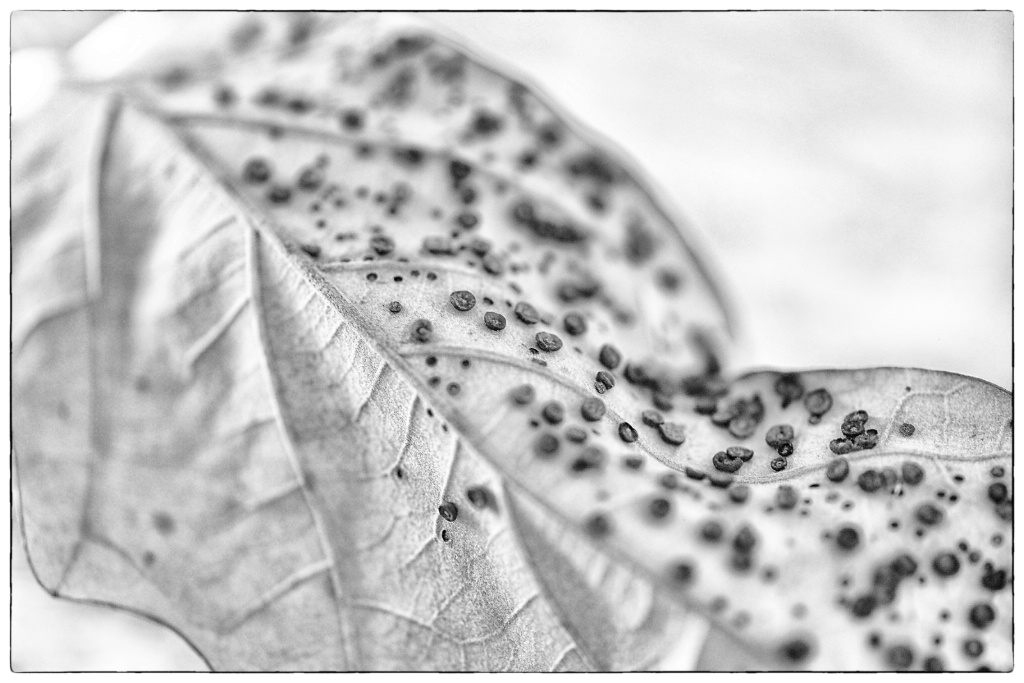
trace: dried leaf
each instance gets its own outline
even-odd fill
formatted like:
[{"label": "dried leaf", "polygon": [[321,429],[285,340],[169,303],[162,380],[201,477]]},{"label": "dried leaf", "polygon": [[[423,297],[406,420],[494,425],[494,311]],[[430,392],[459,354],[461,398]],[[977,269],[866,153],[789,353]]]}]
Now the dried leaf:
[{"label": "dried leaf", "polygon": [[[1010,395],[976,380],[916,369],[756,374],[727,383],[717,372],[728,323],[715,289],[644,182],[536,95],[440,38],[361,15],[325,18],[233,15],[195,24],[184,14],[175,30],[186,46],[151,39],[117,61],[87,63],[89,45],[146,32],[117,19],[76,47],[79,77],[30,129],[16,131],[14,150],[14,435],[27,544],[38,579],[53,593],[116,603],[169,622],[219,669],[625,669],[655,666],[679,642],[701,637],[707,618],[730,659],[706,666],[838,669],[920,668],[937,655],[946,668],[1010,668],[1011,593],[996,578],[1009,570],[1010,491],[993,495],[1010,463]],[[859,409],[846,431],[860,430],[858,450],[838,457],[829,446]],[[955,575],[936,574],[935,560],[947,551],[960,559]],[[911,577],[893,577],[892,562],[905,553],[916,563]],[[867,492],[856,482],[870,468],[886,487]],[[970,623],[975,604],[992,609],[992,623]],[[827,477],[843,456],[851,471],[841,482]]]}]

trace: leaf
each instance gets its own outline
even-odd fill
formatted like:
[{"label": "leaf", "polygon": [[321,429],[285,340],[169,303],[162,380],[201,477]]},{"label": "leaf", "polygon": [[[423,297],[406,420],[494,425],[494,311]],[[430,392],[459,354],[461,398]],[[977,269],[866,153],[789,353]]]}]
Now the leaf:
[{"label": "leaf", "polygon": [[[238,15],[217,42],[218,18],[193,33],[178,29],[184,48],[154,41],[117,63],[84,63],[90,42],[146,32],[112,21],[76,48],[80,74],[103,78],[67,87],[33,132],[18,132],[14,147],[15,193],[14,437],[27,543],[38,578],[54,594],[112,602],[156,616],[182,632],[216,669],[623,669],[657,666],[666,652],[705,633],[692,611],[714,624],[711,648],[754,668],[876,669],[931,666],[1010,668],[1010,593],[1005,589],[1011,493],[991,488],[1009,479],[1010,395],[978,380],[919,370],[756,373],[728,382],[716,373],[728,323],[713,286],[643,182],[529,91],[419,29],[392,29],[360,17],[312,19]],[[841,482],[826,477],[845,414],[868,413],[860,428],[878,430],[877,444],[845,455],[851,471]],[[741,444],[753,453],[730,478],[711,465],[715,453]],[[897,478],[869,494],[855,483],[866,470],[892,468]],[[904,552],[916,562],[912,577],[896,580],[888,567]],[[828,391],[832,405],[815,425],[809,419],[817,388]],[[782,459],[764,440],[777,423],[793,427],[775,447],[794,450]],[[955,575],[937,575],[932,561],[945,551],[960,558]],[[858,617],[852,605],[868,593],[884,604]],[[915,522],[925,501],[943,513],[928,527]]]}]

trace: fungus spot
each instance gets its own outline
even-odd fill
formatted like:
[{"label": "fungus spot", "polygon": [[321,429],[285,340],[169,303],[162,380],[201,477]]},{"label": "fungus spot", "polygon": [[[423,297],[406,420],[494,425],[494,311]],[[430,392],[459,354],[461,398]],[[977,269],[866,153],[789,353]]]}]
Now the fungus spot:
[{"label": "fungus spot", "polygon": [[848,551],[856,549],[860,542],[860,534],[855,528],[847,526],[839,529],[836,535],[836,544],[842,549]]},{"label": "fungus spot", "polygon": [[586,520],[584,528],[589,535],[596,538],[601,538],[607,536],[611,531],[611,526],[610,522],[606,516],[599,513],[594,513]]},{"label": "fungus spot", "polygon": [[547,402],[542,409],[542,415],[547,422],[551,424],[560,424],[564,418],[564,408],[561,403],[555,401]]},{"label": "fungus spot", "polygon": [[925,474],[923,469],[918,464],[911,461],[906,461],[901,466],[902,479],[904,483],[911,486],[915,486],[919,484],[924,480]]},{"label": "fungus spot", "polygon": [[985,629],[994,622],[996,615],[994,608],[990,604],[984,603],[978,603],[971,607],[968,615],[970,623],[975,627],[979,629]]},{"label": "fungus spot", "polygon": [[638,436],[636,429],[626,422],[621,422],[618,427],[618,433],[623,442],[629,443],[633,443],[637,440]]},{"label": "fungus spot", "polygon": [[506,319],[499,313],[493,311],[489,311],[484,314],[484,323],[487,328],[493,331],[500,331],[504,329],[506,325]]},{"label": "fungus spot", "polygon": [[536,309],[531,305],[525,302],[520,302],[515,305],[514,312],[518,319],[524,323],[530,325],[538,323],[540,320],[540,316]]},{"label": "fungus spot", "polygon": [[774,387],[775,391],[781,398],[781,403],[783,410],[792,402],[801,398],[804,392],[804,388],[798,375],[794,374],[783,374],[777,380]]},{"label": "fungus spot", "polygon": [[581,415],[586,421],[593,422],[599,421],[604,416],[606,409],[604,402],[600,399],[593,397],[589,397],[583,400],[581,407]]},{"label": "fungus spot", "polygon": [[663,422],[658,425],[659,432],[662,440],[671,445],[680,445],[685,442],[685,426],[679,423]]},{"label": "fungus spot", "polygon": [[696,572],[692,563],[685,561],[681,561],[674,564],[670,569],[670,573],[673,583],[683,586],[688,586],[694,581]]},{"label": "fungus spot", "polygon": [[921,523],[928,526],[932,526],[940,523],[944,517],[943,511],[932,503],[924,503],[915,510],[915,516]]},{"label": "fungus spot", "polygon": [[775,458],[771,460],[770,465],[771,469],[776,472],[780,472],[786,469],[788,465],[786,458],[780,456]]},{"label": "fungus spot", "polygon": [[789,485],[780,485],[776,491],[775,500],[776,504],[780,509],[787,510],[795,508],[799,500],[798,494],[793,486]]},{"label": "fungus spot", "polygon": [[458,516],[458,508],[456,504],[450,501],[447,501],[438,507],[438,511],[441,517],[448,522],[454,522]]},{"label": "fungus spot", "polygon": [[562,347],[562,340],[556,335],[546,331],[540,331],[535,336],[535,340],[538,348],[546,352],[554,352],[560,350]]},{"label": "fungus spot", "polygon": [[806,408],[811,415],[819,418],[830,410],[832,406],[832,398],[829,392],[823,388],[819,388],[809,393],[804,398],[804,404]]},{"label": "fungus spot", "polygon": [[585,319],[580,313],[574,312],[570,312],[565,315],[563,319],[564,330],[571,336],[578,336],[584,334],[587,330],[587,324]]},{"label": "fungus spot", "polygon": [[743,461],[730,455],[724,451],[718,451],[712,458],[712,463],[715,468],[720,471],[730,473],[735,473],[741,468]]},{"label": "fungus spot", "polygon": [[421,343],[426,343],[432,340],[433,328],[432,323],[428,320],[420,318],[413,323],[412,332],[412,337],[414,341]]},{"label": "fungus spot", "polygon": [[557,453],[559,446],[559,439],[553,434],[546,433],[538,436],[534,445],[534,452],[539,457],[545,458],[550,457]]},{"label": "fungus spot", "polygon": [[600,349],[599,354],[599,362],[611,371],[617,368],[621,361],[621,355],[616,348],[608,344],[604,344]]},{"label": "fungus spot", "polygon": [[398,313],[402,311],[402,304],[398,301],[393,301],[388,304],[388,310],[394,314]]},{"label": "fungus spot", "polygon": [[794,431],[791,425],[785,424],[780,424],[772,427],[767,431],[765,440],[768,445],[773,448],[777,448],[784,443],[791,442],[794,437]]},{"label": "fungus spot", "polygon": [[899,433],[904,437],[911,437],[915,432],[916,427],[912,424],[904,422],[900,425],[899,429]]},{"label": "fungus spot", "polygon": [[946,552],[937,554],[933,560],[932,567],[937,574],[944,577],[954,576],[959,571],[960,567],[959,559],[953,553]]},{"label": "fungus spot", "polygon": [[510,395],[514,403],[518,405],[527,405],[533,401],[535,397],[535,389],[530,385],[525,384],[517,387],[511,391]]},{"label": "fungus spot", "polygon": [[644,424],[651,427],[658,427],[664,423],[664,417],[658,412],[654,410],[644,410],[641,415],[641,419]]}]

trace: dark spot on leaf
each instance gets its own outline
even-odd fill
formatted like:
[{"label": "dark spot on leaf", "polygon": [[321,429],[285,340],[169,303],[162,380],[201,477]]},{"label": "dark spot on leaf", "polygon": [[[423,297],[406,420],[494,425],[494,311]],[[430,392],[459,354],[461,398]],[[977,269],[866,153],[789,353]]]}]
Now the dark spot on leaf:
[{"label": "dark spot on leaf", "polygon": [[466,290],[458,290],[450,293],[450,303],[458,311],[463,312],[471,310],[476,305],[476,298],[472,293]]},{"label": "dark spot on leaf", "polygon": [[657,425],[662,440],[671,445],[680,445],[685,442],[685,427],[682,423],[663,422]]},{"label": "dark spot on leaf", "polygon": [[557,437],[552,434],[545,433],[538,436],[535,442],[534,451],[537,456],[546,458],[556,454],[559,448],[559,442]]},{"label": "dark spot on leaf", "polygon": [[447,501],[438,507],[439,515],[448,522],[454,522],[458,516],[458,509],[455,503]]},{"label": "dark spot on leaf", "polygon": [[636,429],[626,422],[621,422],[618,427],[618,433],[623,442],[632,443],[636,441],[638,437]]},{"label": "dark spot on leaf", "polygon": [[959,571],[960,567],[959,559],[953,553],[945,552],[935,556],[932,563],[932,567],[937,574],[944,577],[953,576]]},{"label": "dark spot on leaf", "polygon": [[980,657],[984,651],[984,645],[979,639],[968,639],[964,641],[963,647],[963,651],[966,656],[973,659]]},{"label": "dark spot on leaf", "polygon": [[556,335],[546,331],[540,331],[535,336],[537,347],[543,351],[548,352],[554,352],[560,350],[562,347],[562,340]]},{"label": "dark spot on leaf", "polygon": [[581,414],[584,419],[590,422],[595,422],[601,419],[605,413],[606,409],[604,402],[600,399],[593,397],[589,397],[583,400],[581,407]]},{"label": "dark spot on leaf", "polygon": [[829,392],[823,388],[819,388],[809,393],[804,397],[804,405],[812,416],[820,417],[829,411],[832,406],[832,398]]},{"label": "dark spot on leaf", "polygon": [[611,531],[611,526],[610,522],[606,516],[599,513],[595,513],[586,520],[584,528],[589,535],[596,538],[601,538],[607,536]]},{"label": "dark spot on leaf", "polygon": [[931,526],[938,524],[943,520],[944,514],[942,510],[936,506],[930,503],[923,503],[915,511],[916,518],[924,525]]},{"label": "dark spot on leaf", "polygon": [[535,397],[535,389],[530,385],[524,384],[513,389],[510,394],[513,402],[519,405],[526,405],[532,402]]},{"label": "dark spot on leaf", "polygon": [[500,313],[489,311],[484,314],[484,323],[487,328],[494,331],[499,331],[504,329],[506,325],[506,320]]}]

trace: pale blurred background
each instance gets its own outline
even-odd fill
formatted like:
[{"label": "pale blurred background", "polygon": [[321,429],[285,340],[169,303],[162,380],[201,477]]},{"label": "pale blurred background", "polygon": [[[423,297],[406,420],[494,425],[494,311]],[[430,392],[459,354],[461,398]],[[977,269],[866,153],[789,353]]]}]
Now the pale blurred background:
[{"label": "pale blurred background", "polygon": [[[792,368],[906,365],[959,372],[1011,387],[1012,15],[1008,12],[768,13],[615,14],[447,13],[427,16],[540,85],[572,114],[612,140],[643,167],[692,224],[732,300],[744,339],[738,363]],[[52,600],[33,582],[16,538],[13,569],[12,667],[16,670],[167,670],[203,668],[201,661],[171,633],[126,614]],[[47,41],[48,30],[14,16],[12,42],[15,48]],[[60,15],[53,35],[75,35],[74,16]]]}]

